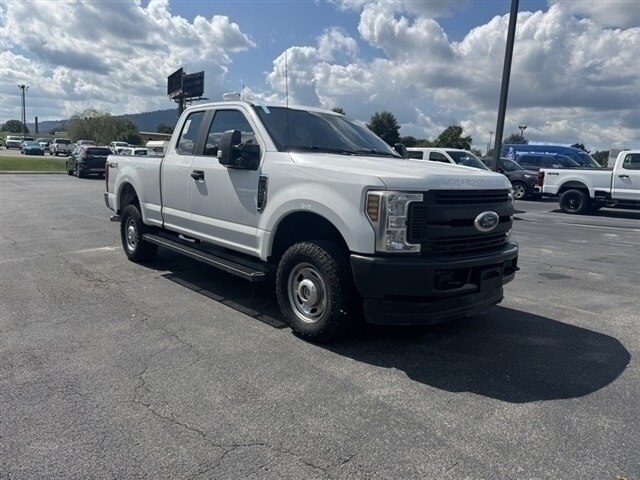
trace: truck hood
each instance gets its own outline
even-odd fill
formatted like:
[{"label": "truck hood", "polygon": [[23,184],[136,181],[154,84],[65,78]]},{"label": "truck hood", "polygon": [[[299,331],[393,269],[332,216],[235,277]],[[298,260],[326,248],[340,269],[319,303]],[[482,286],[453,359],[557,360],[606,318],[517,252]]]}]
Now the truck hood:
[{"label": "truck hood", "polygon": [[404,190],[421,191],[435,189],[451,189],[462,190],[485,189],[511,189],[511,184],[505,176],[499,173],[462,166],[422,160],[393,158],[389,157],[352,156],[346,155],[322,153],[296,152],[289,152],[292,161],[301,166],[307,166],[316,170],[324,170],[331,172],[330,176],[340,173],[346,175],[355,180],[358,176],[363,177],[363,183],[367,183],[366,179],[375,176],[390,190]]}]

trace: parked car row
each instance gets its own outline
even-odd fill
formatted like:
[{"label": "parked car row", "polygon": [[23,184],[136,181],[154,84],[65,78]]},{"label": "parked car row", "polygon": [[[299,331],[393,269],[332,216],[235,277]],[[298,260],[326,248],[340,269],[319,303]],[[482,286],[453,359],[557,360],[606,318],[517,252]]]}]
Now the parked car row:
[{"label": "parked car row", "polygon": [[69,175],[74,175],[79,178],[83,178],[92,175],[104,176],[105,168],[105,164],[107,157],[112,153],[108,146],[98,146],[87,144],[76,146],[68,157],[66,163],[66,170]]}]

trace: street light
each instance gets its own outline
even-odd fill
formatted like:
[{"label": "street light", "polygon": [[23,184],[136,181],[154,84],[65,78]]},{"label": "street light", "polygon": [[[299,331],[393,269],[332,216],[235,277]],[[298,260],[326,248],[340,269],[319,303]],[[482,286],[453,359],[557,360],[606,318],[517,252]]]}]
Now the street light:
[{"label": "street light", "polygon": [[489,131],[490,135],[489,141],[487,147],[487,156],[488,154],[489,153],[491,144],[492,136],[494,132],[493,131]]},{"label": "street light", "polygon": [[521,126],[517,127],[520,129],[520,137],[523,138],[523,134],[524,130],[528,129],[527,128],[526,124],[525,126]]},{"label": "street light", "polygon": [[22,137],[24,138],[26,135],[26,112],[25,93],[29,88],[30,87],[24,84],[18,84],[18,86],[21,91],[21,97],[22,119]]}]

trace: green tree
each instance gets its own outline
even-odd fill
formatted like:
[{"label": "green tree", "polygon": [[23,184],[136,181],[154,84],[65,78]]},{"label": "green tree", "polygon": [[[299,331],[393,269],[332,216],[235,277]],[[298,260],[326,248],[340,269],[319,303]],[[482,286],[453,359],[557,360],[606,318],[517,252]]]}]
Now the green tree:
[{"label": "green tree", "polygon": [[[11,133],[19,133],[19,134],[23,133],[23,123],[19,120],[9,120],[0,127],[0,131]],[[24,132],[29,133],[28,127],[24,124]]]},{"label": "green tree", "polygon": [[412,136],[404,136],[400,137],[400,143],[402,143],[407,147],[415,147],[417,144],[418,140],[416,137]]},{"label": "green tree", "polygon": [[368,128],[384,140],[388,144],[393,147],[400,139],[399,131],[400,127],[394,115],[387,111],[379,112],[375,112],[372,116],[368,125]]},{"label": "green tree", "polygon": [[163,123],[159,123],[156,129],[157,132],[160,133],[172,134],[174,129],[174,127],[170,125]]},{"label": "green tree", "polygon": [[605,167],[608,163],[609,151],[596,151],[592,156],[601,166]]},{"label": "green tree", "polygon": [[584,151],[588,153],[590,152],[585,148],[584,144],[580,143],[576,143],[572,145],[571,146],[571,147],[579,149]]},{"label": "green tree", "polygon": [[114,135],[114,129],[113,118],[109,113],[100,111],[93,109],[88,109],[75,114],[68,120],[67,131],[72,141],[77,141],[83,139],[92,140],[99,144],[105,144],[110,142]]},{"label": "green tree", "polygon": [[433,143],[433,146],[448,148],[456,148],[468,150],[471,148],[472,139],[471,136],[462,137],[463,129],[461,126],[449,126],[439,135]]},{"label": "green tree", "polygon": [[527,144],[529,143],[527,139],[519,133],[512,133],[511,135],[503,140],[503,144]]},{"label": "green tree", "polygon": [[139,145],[143,142],[137,127],[133,122],[133,121],[127,118],[113,118],[114,132],[115,130],[114,140],[124,141],[132,145]]},{"label": "green tree", "polygon": [[472,148],[470,151],[475,155],[478,157],[482,157],[483,156],[481,150],[480,150],[476,148]]},{"label": "green tree", "polygon": [[419,147],[431,147],[435,146],[433,142],[427,139],[417,139],[416,145],[414,146]]},{"label": "green tree", "polygon": [[340,107],[334,107],[333,106],[332,111],[343,115],[346,115],[345,111]]}]

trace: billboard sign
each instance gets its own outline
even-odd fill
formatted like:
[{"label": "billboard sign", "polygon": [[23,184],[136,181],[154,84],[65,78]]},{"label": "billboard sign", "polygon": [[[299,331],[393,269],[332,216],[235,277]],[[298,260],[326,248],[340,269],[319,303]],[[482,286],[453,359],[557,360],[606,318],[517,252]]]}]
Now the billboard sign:
[{"label": "billboard sign", "polygon": [[182,92],[183,96],[188,98],[199,97],[203,96],[204,88],[204,71],[191,74],[185,74],[183,78],[182,87]]},{"label": "billboard sign", "polygon": [[167,77],[167,95],[174,96],[181,93],[183,89],[183,84],[184,72],[182,67]]}]

